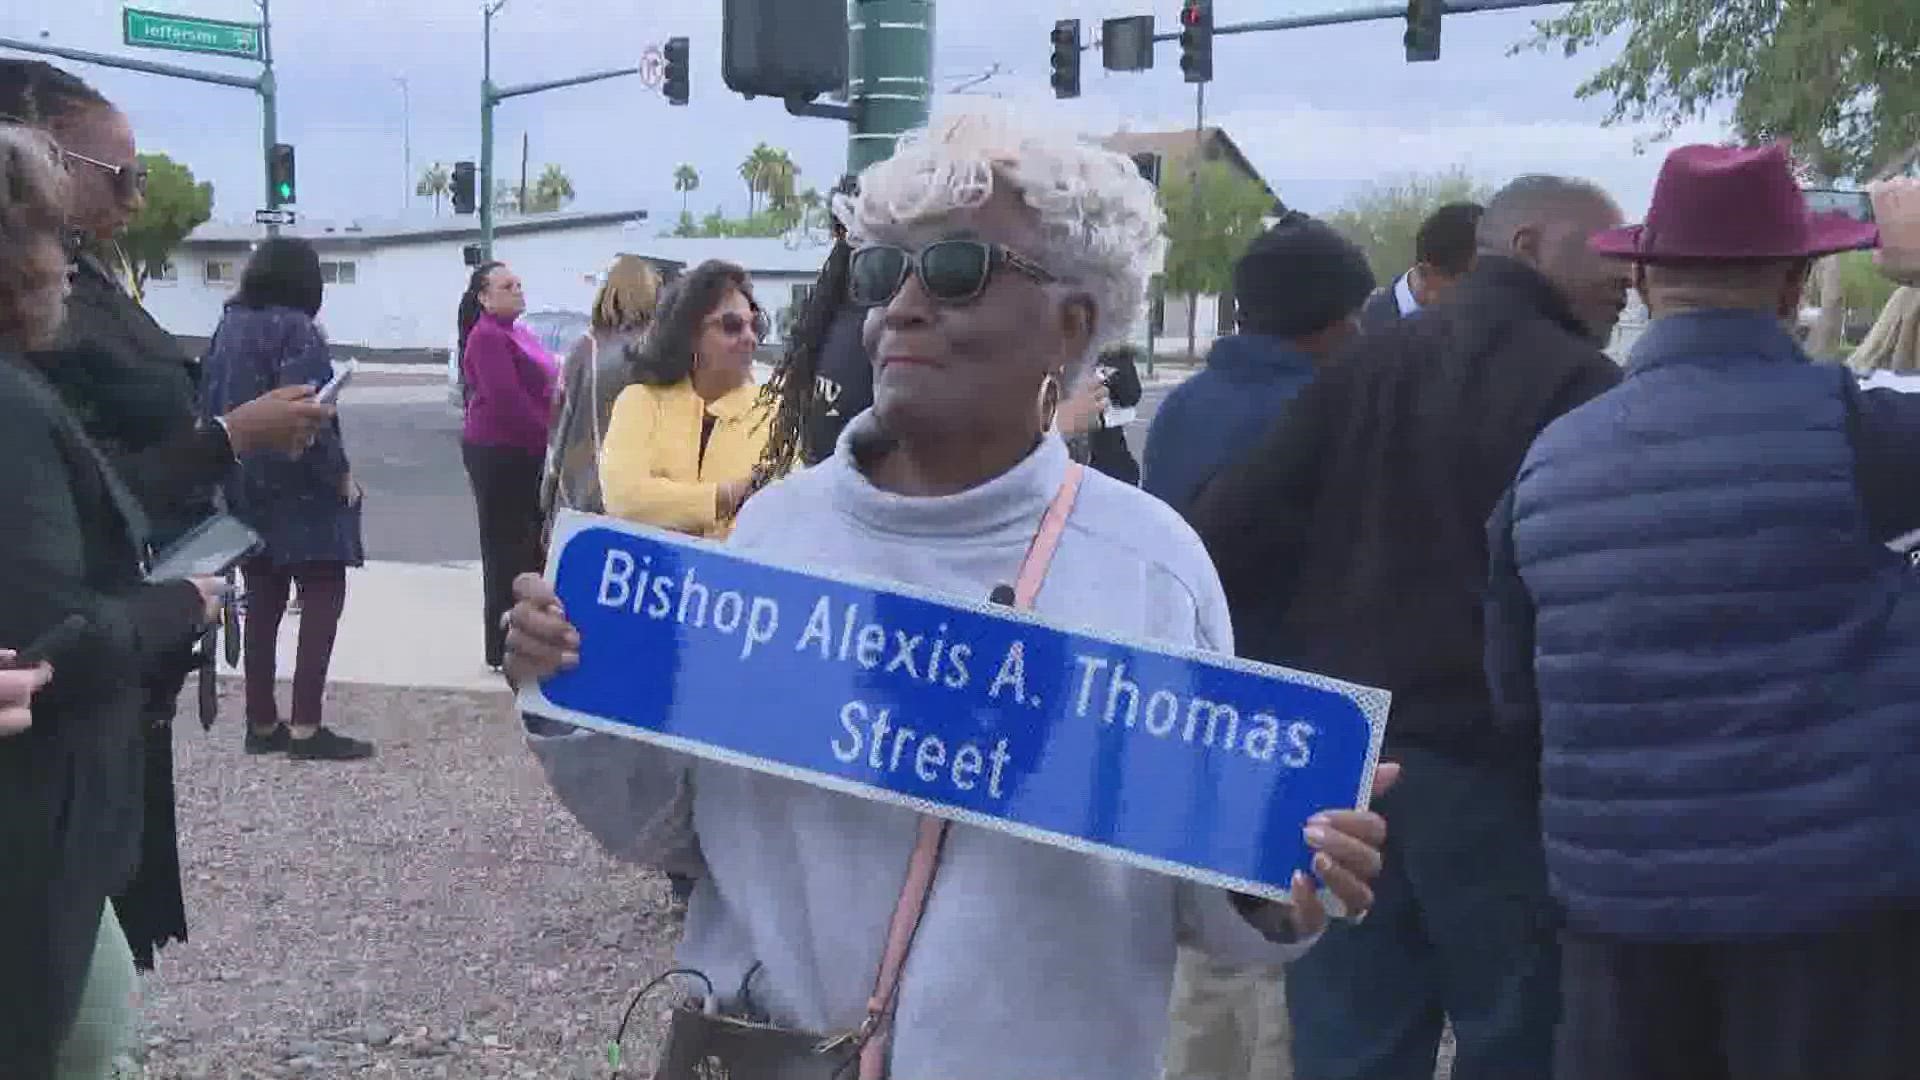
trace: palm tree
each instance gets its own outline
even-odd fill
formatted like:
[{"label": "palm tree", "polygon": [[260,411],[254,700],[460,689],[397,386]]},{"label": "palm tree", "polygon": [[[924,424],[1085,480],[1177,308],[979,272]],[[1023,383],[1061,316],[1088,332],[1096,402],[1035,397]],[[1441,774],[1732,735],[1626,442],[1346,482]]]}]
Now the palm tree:
[{"label": "palm tree", "polygon": [[770,149],[763,172],[763,189],[767,196],[769,209],[786,212],[794,201],[796,184],[800,170],[784,149]]},{"label": "palm tree", "polygon": [[770,179],[777,169],[776,161],[783,155],[763,142],[756,145],[741,165],[739,175],[749,190],[749,218],[759,210],[759,196],[770,192]]},{"label": "palm tree", "polygon": [[682,217],[688,213],[688,201],[690,194],[698,189],[700,184],[700,175],[691,164],[682,163],[675,170],[673,176],[674,190],[682,194]]},{"label": "palm tree", "polygon": [[525,201],[529,205],[525,208],[530,212],[545,213],[557,211],[575,198],[575,190],[567,173],[558,164],[548,164],[534,183],[531,193]]},{"label": "palm tree", "polygon": [[451,175],[447,167],[440,163],[435,163],[424,171],[416,187],[416,196],[432,198],[436,216],[440,215],[440,202],[450,194]]}]

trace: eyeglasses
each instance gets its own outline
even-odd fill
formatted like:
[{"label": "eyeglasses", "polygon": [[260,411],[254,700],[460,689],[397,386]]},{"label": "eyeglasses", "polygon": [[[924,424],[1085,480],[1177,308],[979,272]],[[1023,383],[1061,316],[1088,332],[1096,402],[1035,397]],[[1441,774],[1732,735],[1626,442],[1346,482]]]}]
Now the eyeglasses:
[{"label": "eyeglasses", "polygon": [[148,169],[141,165],[126,166],[113,164],[62,148],[59,153],[65,158],[96,167],[110,174],[117,190],[124,197],[146,194],[148,185]]},{"label": "eyeglasses", "polygon": [[1045,285],[1058,278],[1032,260],[999,244],[967,239],[950,239],[933,242],[916,253],[891,245],[866,245],[853,252],[850,263],[850,301],[858,306],[877,307],[892,302],[911,274],[917,274],[923,287],[938,302],[957,305],[973,302],[985,291],[996,269],[1005,267]]},{"label": "eyeglasses", "polygon": [[707,325],[717,326],[724,335],[731,337],[738,337],[751,332],[756,339],[764,335],[764,318],[757,310],[751,319],[731,311],[706,319]]}]

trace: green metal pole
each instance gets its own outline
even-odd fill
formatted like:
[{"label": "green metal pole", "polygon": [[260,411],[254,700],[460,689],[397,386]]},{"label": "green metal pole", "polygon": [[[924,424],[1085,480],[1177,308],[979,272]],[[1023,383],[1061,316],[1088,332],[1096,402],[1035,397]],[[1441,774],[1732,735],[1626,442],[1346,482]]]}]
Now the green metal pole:
[{"label": "green metal pole", "polygon": [[935,8],[934,0],[851,0],[849,27],[849,102],[853,112],[848,155],[848,171],[856,174],[871,164],[891,156],[898,136],[926,124],[930,107]]},{"label": "green metal pole", "polygon": [[[263,141],[261,158],[266,196],[262,206],[274,209],[279,205],[274,191],[271,164],[273,146],[278,143],[277,128],[277,87],[272,64],[270,9],[270,0],[258,0],[260,11],[260,44],[263,69],[257,88],[261,100]],[[278,224],[269,223],[266,227],[268,237],[276,237],[281,233]]]},{"label": "green metal pole", "polygon": [[480,218],[482,259],[490,262],[493,257],[494,229],[493,173],[494,143],[494,113],[497,103],[497,93],[491,77],[491,31],[493,18],[506,0],[494,0],[485,7],[481,127],[480,171],[478,196]]}]

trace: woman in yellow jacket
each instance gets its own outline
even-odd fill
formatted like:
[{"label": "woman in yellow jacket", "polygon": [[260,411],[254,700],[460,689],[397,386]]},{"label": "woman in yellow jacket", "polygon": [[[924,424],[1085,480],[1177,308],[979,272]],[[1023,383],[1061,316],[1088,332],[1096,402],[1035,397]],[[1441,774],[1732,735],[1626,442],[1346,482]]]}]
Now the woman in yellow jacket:
[{"label": "woman in yellow jacket", "polygon": [[764,323],[745,270],[728,262],[708,261],[694,268],[671,286],[658,310],[653,330],[634,356],[635,383],[620,394],[612,409],[599,467],[606,513],[626,520],[713,539],[723,539],[751,488],[752,474],[763,453],[770,429],[771,408],[752,379],[752,360]]}]

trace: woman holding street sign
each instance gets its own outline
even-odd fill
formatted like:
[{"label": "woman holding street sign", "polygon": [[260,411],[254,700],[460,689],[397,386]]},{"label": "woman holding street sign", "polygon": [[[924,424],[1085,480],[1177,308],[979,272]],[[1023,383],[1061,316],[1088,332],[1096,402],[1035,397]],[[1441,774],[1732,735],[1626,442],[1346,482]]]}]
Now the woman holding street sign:
[{"label": "woman holding street sign", "polygon": [[[834,458],[764,489],[747,504],[728,542],[733,550],[785,564],[888,580],[968,600],[1013,598],[1050,620],[1167,646],[1233,650],[1223,593],[1200,542],[1174,512],[1134,489],[1076,467],[1052,427],[1059,402],[1104,344],[1120,338],[1139,306],[1162,244],[1156,196],[1127,158],[1000,114],[971,114],[939,122],[862,175],[858,194],[840,204],[853,241],[852,294],[867,306],[876,403],[843,432]],[[611,851],[699,876],[678,961],[710,978],[721,1013],[754,1017],[781,1029],[799,1051],[839,1032],[860,1054],[860,1076],[1142,1080],[1159,1075],[1177,939],[1245,965],[1278,965],[1305,950],[1328,918],[1308,877],[1296,876],[1289,904],[1248,900],[1121,864],[966,825],[931,829],[907,810],[531,718],[532,743],[561,799]],[[1317,873],[1351,911],[1368,908],[1386,823],[1370,812],[1318,814],[1307,831]],[[510,623],[508,672],[518,680],[541,679],[577,662],[578,637],[543,580],[524,576]],[[678,1015],[665,1057],[677,1061],[676,1040],[701,1026]],[[778,1076],[826,1075],[780,1057]]]}]

